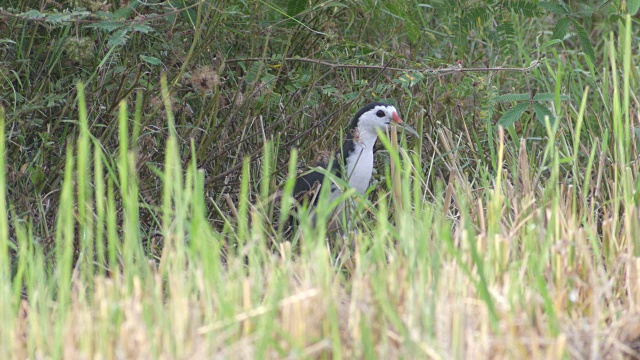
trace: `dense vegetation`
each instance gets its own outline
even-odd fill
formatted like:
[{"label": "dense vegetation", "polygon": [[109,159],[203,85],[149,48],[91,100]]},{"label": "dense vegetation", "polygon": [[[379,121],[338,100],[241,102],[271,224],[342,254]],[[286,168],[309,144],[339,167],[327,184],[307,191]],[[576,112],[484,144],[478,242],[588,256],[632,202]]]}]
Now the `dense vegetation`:
[{"label": "dense vegetation", "polygon": [[[270,358],[612,358],[640,356],[640,272],[639,153],[640,137],[638,0],[591,1],[459,0],[419,1],[292,0],[270,1],[6,1],[0,7],[0,185],[0,358],[209,358],[213,357]],[[404,120],[423,134],[420,139],[405,138],[393,132],[379,141],[374,179],[367,198],[347,191],[344,196],[358,198],[346,235],[327,234],[325,227],[331,204],[320,198],[317,226],[291,206],[292,180],[324,151],[337,149],[348,121],[360,106],[376,99],[396,104]],[[281,221],[295,211],[301,226],[293,230]]]}]

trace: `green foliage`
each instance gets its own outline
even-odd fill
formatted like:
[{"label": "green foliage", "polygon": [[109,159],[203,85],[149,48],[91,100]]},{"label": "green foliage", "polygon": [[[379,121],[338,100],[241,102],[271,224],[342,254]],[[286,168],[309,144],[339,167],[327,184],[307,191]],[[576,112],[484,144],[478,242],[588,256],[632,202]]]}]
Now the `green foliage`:
[{"label": "green foliage", "polygon": [[[108,40],[108,47],[123,46],[129,38],[129,33],[136,32],[147,34],[153,32],[154,28],[145,23],[145,20],[132,21],[122,17],[129,12],[92,12],[80,9],[76,10],[66,10],[61,13],[55,12],[41,12],[37,10],[31,10],[18,14],[18,17],[29,20],[43,20],[52,26],[51,31],[57,27],[67,26],[70,23],[84,20],[82,27],[86,29],[97,29],[111,34]],[[91,18],[88,23],[85,21]]]},{"label": "green foliage", "polygon": [[571,19],[568,17],[562,17],[562,18],[558,20],[554,28],[552,38],[554,39],[558,39],[562,40],[565,37],[571,23]]},{"label": "green foliage", "polygon": [[626,4],[627,6],[627,13],[631,15],[633,15],[637,14],[640,8],[640,0],[627,0]]},{"label": "green foliage", "polygon": [[[543,102],[553,101],[556,95],[552,93],[539,93],[534,96],[527,94],[504,94],[493,98],[492,102],[496,103],[501,102],[520,102],[513,106],[502,115],[497,124],[506,128],[512,125],[520,119],[528,109],[532,108],[538,121],[539,121],[542,126],[545,126],[545,116],[549,118],[550,124],[553,126],[555,122],[555,117],[550,109],[540,103]],[[568,96],[564,95],[559,98],[564,101],[569,100]]]},{"label": "green foliage", "polygon": [[534,18],[540,15],[540,9],[535,2],[523,0],[510,0],[492,1],[485,0],[481,1],[456,2],[452,1],[434,1],[434,7],[454,17],[453,27],[456,31],[456,45],[463,51],[468,45],[468,37],[484,37],[496,46],[499,52],[505,56],[512,54],[515,49],[515,27],[513,15],[525,18]]},{"label": "green foliage", "polygon": [[288,0],[287,5],[287,15],[291,17],[294,17],[304,11],[309,3],[309,1],[307,0]]},{"label": "green foliage", "polygon": [[529,107],[529,103],[520,103],[507,110],[500,119],[497,124],[504,127],[508,127],[515,123],[515,122],[521,118],[521,117]]},{"label": "green foliage", "polygon": [[528,94],[504,94],[493,98],[494,101],[499,102],[508,102],[523,101],[527,101],[532,97]]},{"label": "green foliage", "polygon": [[588,35],[585,29],[574,19],[572,22],[575,28],[580,42],[582,46],[583,50],[588,57],[588,58],[592,63],[595,62],[596,57],[595,52],[592,45]]},{"label": "green foliage", "polygon": [[[56,203],[66,144],[78,136],[74,83],[82,79],[86,85],[88,114],[96,122],[89,124],[96,139],[103,141],[106,157],[117,154],[116,125],[111,119],[123,100],[132,103],[132,93],[141,89],[139,135],[141,165],[138,169],[149,209],[160,198],[158,172],[162,168],[166,129],[158,84],[161,73],[167,74],[180,154],[186,158],[193,139],[196,151],[196,163],[207,169],[203,186],[215,200],[241,182],[242,158],[250,157],[250,171],[255,178],[264,139],[275,140],[273,172],[283,171],[291,147],[301,146],[300,159],[309,159],[313,148],[334,148],[340,141],[341,130],[355,107],[372,100],[393,99],[410,122],[422,116],[429,128],[438,122],[458,133],[467,133],[477,141],[465,167],[481,165],[489,156],[495,165],[495,138],[484,131],[496,124],[516,124],[528,112],[538,119],[527,130],[534,136],[544,136],[543,117],[550,115],[551,92],[547,72],[558,65],[554,54],[568,47],[578,48],[598,62],[599,49],[585,50],[594,41],[586,36],[593,31],[584,6],[573,9],[561,2],[505,1],[484,0],[423,2],[401,1],[339,1],[323,2],[290,0],[277,2],[228,1],[219,7],[207,2],[131,2],[95,4],[83,1],[42,8],[29,1],[18,9],[8,9],[8,31],[0,36],[2,95],[15,136],[8,160],[16,175],[13,196],[18,204],[37,203],[37,198],[50,193]],[[527,72],[461,72],[474,67],[517,67],[547,55],[545,65]],[[152,217],[142,219],[146,235],[156,230],[158,222]],[[49,239],[50,222],[39,222],[36,232]],[[36,217],[46,212],[20,205],[20,212]],[[575,99],[576,89],[561,89]],[[553,11],[553,22],[541,21]],[[587,119],[585,127],[596,123]],[[532,46],[540,40],[543,47]],[[561,107],[569,102],[563,97]]]},{"label": "green foliage", "polygon": [[589,18],[593,13],[594,9],[587,5],[583,5],[582,9],[577,11],[573,11],[562,2],[547,2],[545,1],[538,4],[549,13],[554,14],[558,19],[553,31],[553,39],[564,39],[569,29],[569,26],[572,25],[576,32],[581,46],[588,59],[592,63],[594,63],[596,58],[595,51],[587,33],[581,22],[581,20]]},{"label": "green foliage", "polygon": [[537,4],[541,7],[547,11],[558,15],[569,15],[571,11],[569,11],[564,3],[565,2],[545,1],[541,1]]}]

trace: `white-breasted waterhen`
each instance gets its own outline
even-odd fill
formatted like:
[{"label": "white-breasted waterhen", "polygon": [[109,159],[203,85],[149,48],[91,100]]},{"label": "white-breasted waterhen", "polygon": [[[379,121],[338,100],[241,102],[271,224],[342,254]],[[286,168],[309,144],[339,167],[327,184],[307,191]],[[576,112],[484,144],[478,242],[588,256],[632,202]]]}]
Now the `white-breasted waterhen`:
[{"label": "white-breasted waterhen", "polygon": [[[378,137],[378,129],[385,131],[392,125],[400,126],[410,133],[418,137],[420,136],[414,129],[404,123],[399,116],[395,106],[381,102],[374,102],[365,106],[358,111],[351,121],[340,150],[335,153],[333,157],[331,171],[359,193],[364,194],[368,188],[373,173],[374,151],[374,146]],[[319,171],[311,171],[297,178],[294,187],[293,195],[300,202],[309,200],[311,207],[316,205],[320,189],[323,183],[325,175]],[[331,200],[335,199],[342,194],[341,188],[329,180],[327,184],[331,187]],[[322,163],[317,166],[327,169],[329,163]]]}]

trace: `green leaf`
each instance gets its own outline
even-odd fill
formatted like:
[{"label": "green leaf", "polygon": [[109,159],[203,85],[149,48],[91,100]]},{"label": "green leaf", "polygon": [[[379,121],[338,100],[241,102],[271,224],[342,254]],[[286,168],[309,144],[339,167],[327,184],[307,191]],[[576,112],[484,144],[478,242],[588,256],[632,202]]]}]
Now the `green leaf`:
[{"label": "green leaf", "polygon": [[595,51],[591,43],[587,33],[580,23],[575,20],[574,19],[573,24],[576,29],[577,34],[581,44],[584,52],[588,57],[592,64],[595,63],[596,56],[595,55]]},{"label": "green leaf", "polygon": [[492,18],[493,12],[491,7],[483,6],[475,6],[465,10],[459,20],[458,24],[468,30],[480,27],[487,22]]},{"label": "green leaf", "polygon": [[633,16],[637,13],[640,8],[640,0],[627,0],[627,5],[628,13]]},{"label": "green leaf", "polygon": [[338,90],[336,87],[335,87],[328,85],[327,86],[323,86],[321,89],[322,94],[325,95],[331,95],[339,91]]},{"label": "green leaf", "polygon": [[408,19],[405,19],[404,24],[406,30],[410,40],[413,42],[417,42],[419,38],[420,34],[420,31],[418,25],[414,22]]},{"label": "green leaf", "polygon": [[58,13],[56,14],[51,14],[45,18],[48,23],[58,24],[73,19],[73,15],[75,14],[69,13]]},{"label": "green leaf", "polygon": [[258,74],[261,68],[261,64],[258,62],[253,62],[245,74],[245,81],[250,84],[252,84],[258,80]]},{"label": "green leaf", "polygon": [[513,11],[530,18],[538,15],[539,11],[538,7],[533,1],[525,0],[509,0],[502,3],[505,4],[505,8]]},{"label": "green leaf", "polygon": [[18,16],[23,18],[30,19],[41,19],[46,17],[46,14],[44,14],[36,10],[30,10],[30,11],[19,14]]},{"label": "green leaf", "polygon": [[128,31],[123,29],[121,29],[112,34],[109,39],[107,45],[110,48],[126,44],[127,41],[129,37],[128,35]]},{"label": "green leaf", "polygon": [[572,14],[573,17],[585,18],[589,18],[593,15],[594,11],[595,10],[586,5],[582,5],[582,7],[577,11],[573,11]]},{"label": "green leaf", "polygon": [[43,188],[46,181],[46,177],[42,168],[36,165],[35,165],[31,168],[31,172],[30,177],[31,182],[37,190],[38,192],[42,191]]},{"label": "green leaf", "polygon": [[115,19],[127,19],[141,4],[141,2],[137,0],[133,0],[128,3],[127,6],[123,6],[119,9],[114,12],[113,15]]},{"label": "green leaf", "polygon": [[287,15],[291,17],[294,17],[305,10],[306,6],[308,5],[308,1],[306,0],[289,0],[287,3]]},{"label": "green leaf", "polygon": [[541,50],[559,43],[562,43],[562,40],[558,39],[554,39],[549,41],[544,43],[544,44],[540,46],[540,50]]},{"label": "green leaf", "polygon": [[143,24],[137,24],[132,27],[132,30],[135,31],[143,33],[149,33],[155,31],[153,28],[147,25]]},{"label": "green leaf", "polygon": [[536,117],[543,125],[547,124],[545,122],[545,116],[548,116],[549,118],[550,125],[553,126],[555,122],[555,118],[552,112],[546,107],[538,103],[534,103],[533,106],[536,116]]},{"label": "green leaf", "polygon": [[[537,93],[533,98],[533,100],[538,101],[551,101],[555,100],[555,94],[553,93]],[[568,100],[570,96],[566,95],[561,95],[560,98],[562,100]]]},{"label": "green leaf", "polygon": [[497,124],[506,128],[510,126],[520,119],[525,112],[529,106],[529,102],[523,102],[513,107],[506,111],[500,119]]},{"label": "green leaf", "polygon": [[140,59],[145,62],[151,65],[160,65],[163,63],[158,58],[150,56],[140,55]]},{"label": "green leaf", "polygon": [[514,47],[515,49],[515,30],[512,22],[507,20],[503,19],[501,23],[496,27],[496,33],[499,39],[499,44],[501,51],[506,54],[509,54]]},{"label": "green leaf", "polygon": [[539,1],[539,6],[546,10],[555,14],[565,15],[569,15],[569,11],[561,4],[556,2],[542,1],[540,3]]},{"label": "green leaf", "polygon": [[569,27],[571,20],[567,17],[562,17],[556,24],[554,28],[552,38],[555,39],[563,39],[565,36]]},{"label": "green leaf", "polygon": [[424,76],[420,73],[414,72],[412,73],[405,73],[396,79],[394,82],[399,83],[400,83],[402,87],[411,87],[415,85],[419,82],[423,80]]},{"label": "green leaf", "polygon": [[108,21],[104,21],[102,22],[94,23],[86,25],[85,28],[94,28],[105,31],[110,32],[111,32],[120,28],[124,25],[123,24],[119,22]]},{"label": "green leaf", "polygon": [[492,100],[499,102],[507,102],[522,101],[526,101],[530,100],[530,95],[528,94],[505,94],[496,97]]},{"label": "green leaf", "polygon": [[346,4],[342,3],[338,1],[331,1],[327,2],[321,2],[316,5],[314,9],[315,10],[322,8],[348,8],[350,7]]},{"label": "green leaf", "polygon": [[278,77],[274,75],[269,73],[267,73],[263,75],[261,79],[261,82],[267,84],[271,82]]},{"label": "green leaf", "polygon": [[434,57],[428,56],[422,57],[422,61],[423,65],[426,65],[434,67],[439,66],[444,66],[448,65],[448,62],[442,59]]}]

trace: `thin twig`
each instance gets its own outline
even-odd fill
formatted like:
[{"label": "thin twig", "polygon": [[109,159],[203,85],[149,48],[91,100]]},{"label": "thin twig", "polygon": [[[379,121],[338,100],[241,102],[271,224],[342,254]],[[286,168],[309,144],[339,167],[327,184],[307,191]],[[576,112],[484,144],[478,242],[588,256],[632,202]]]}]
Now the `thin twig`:
[{"label": "thin twig", "polygon": [[[358,69],[365,69],[386,70],[404,72],[422,72],[440,75],[444,75],[453,73],[476,72],[489,72],[506,71],[527,72],[532,70],[539,65],[539,61],[535,60],[527,67],[520,68],[512,67],[502,67],[477,68],[449,67],[440,69],[424,68],[426,69],[406,68],[399,68],[380,65],[352,64],[347,64],[335,63],[322,60],[308,58],[294,57],[288,57],[279,61],[286,62],[304,62],[316,64],[333,68]],[[241,59],[231,59],[225,60],[226,63],[249,62],[264,61],[264,58],[243,58]]]}]

